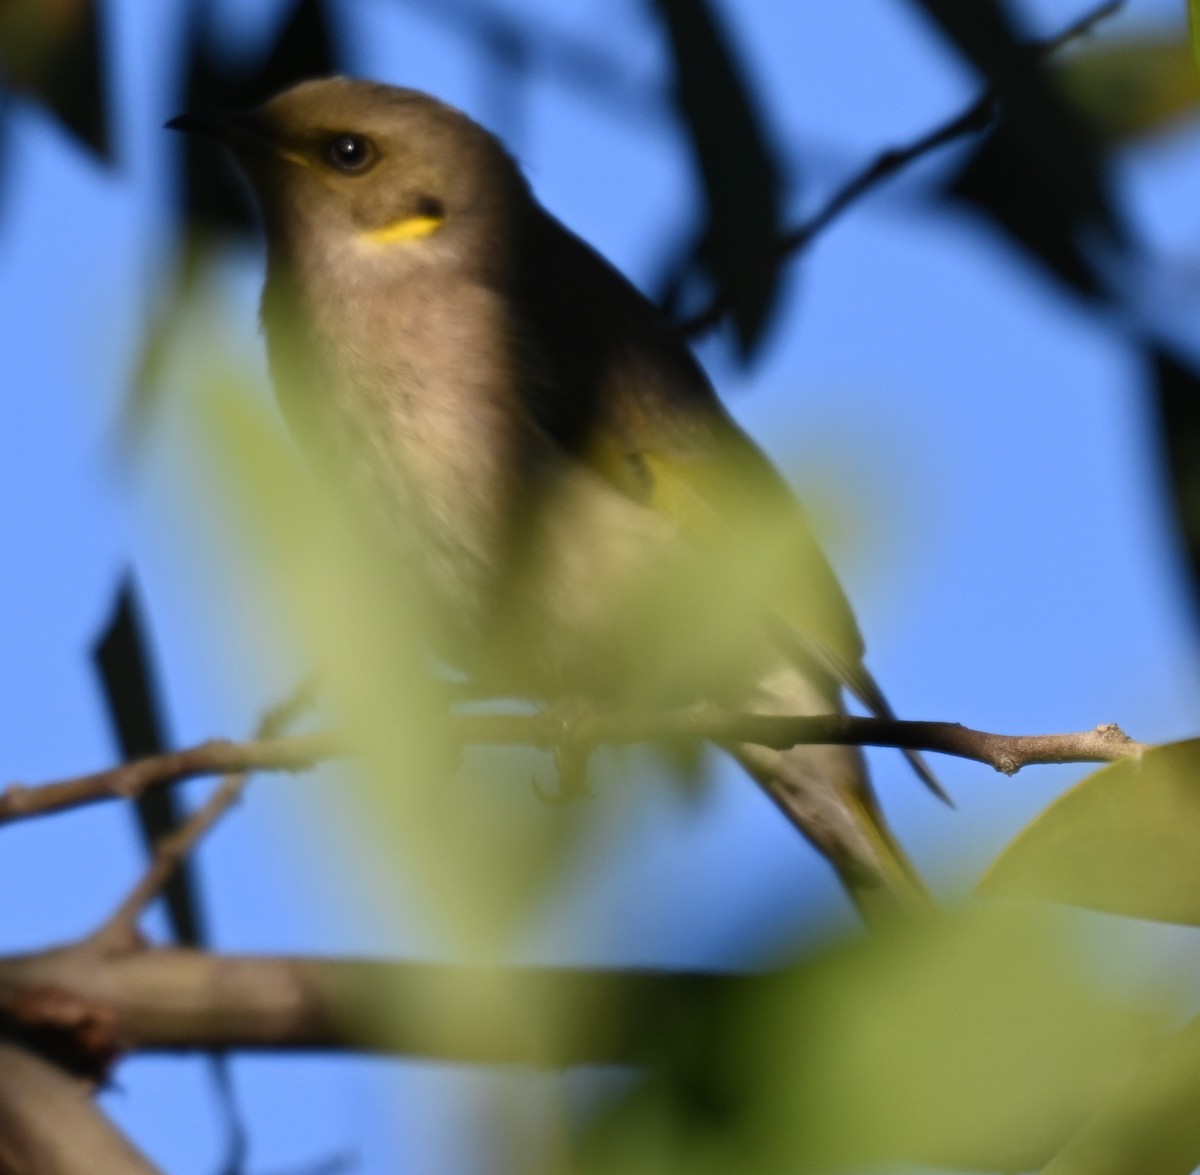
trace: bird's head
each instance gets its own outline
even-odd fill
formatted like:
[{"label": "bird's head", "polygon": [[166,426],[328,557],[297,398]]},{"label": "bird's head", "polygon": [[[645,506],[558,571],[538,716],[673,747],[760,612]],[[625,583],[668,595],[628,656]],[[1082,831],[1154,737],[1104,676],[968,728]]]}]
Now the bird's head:
[{"label": "bird's head", "polygon": [[336,77],[303,82],[277,95],[260,108],[241,114],[186,114],[167,123],[168,128],[214,136],[230,149],[259,199],[269,239],[297,263],[348,256],[368,267],[373,261],[387,265],[401,257],[416,261],[424,255],[478,263],[497,253],[530,199],[519,169],[496,138],[464,114],[421,92],[369,82]]}]

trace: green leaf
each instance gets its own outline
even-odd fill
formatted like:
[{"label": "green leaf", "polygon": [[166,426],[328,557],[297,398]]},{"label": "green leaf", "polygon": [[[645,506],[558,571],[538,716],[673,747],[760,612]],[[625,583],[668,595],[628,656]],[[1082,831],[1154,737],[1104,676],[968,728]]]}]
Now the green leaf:
[{"label": "green leaf", "polygon": [[[1101,961],[1121,943],[1079,934],[1079,919],[1044,909],[1007,905],[970,909],[920,925],[900,926],[726,992],[691,1020],[682,1015],[664,1035],[659,1071],[600,1123],[585,1143],[583,1172],[653,1171],[658,1175],[837,1171],[902,1160],[958,1169],[1011,1171],[1036,1169],[1058,1152],[1166,1038],[1165,1018],[1146,1015],[1138,1002],[1121,1003],[1103,990]],[[1140,1000],[1164,1007],[1160,995],[1144,991]],[[1121,927],[1104,927],[1117,938]]]},{"label": "green leaf", "polygon": [[1078,52],[1057,68],[1057,77],[1067,97],[1105,139],[1118,141],[1151,133],[1196,112],[1200,104],[1200,85],[1197,80],[1191,40],[1178,36],[1141,36],[1106,41]]},{"label": "green leaf", "polygon": [[1200,1115],[1195,1110],[1200,1101],[1200,1019],[1194,1020],[1116,1092],[1043,1171],[1041,1175],[1144,1175],[1189,1175],[1200,1163]]},{"label": "green leaf", "polygon": [[[320,665],[323,703],[353,755],[347,781],[338,791],[337,818],[354,828],[355,869],[367,862],[384,916],[421,917],[441,941],[475,959],[507,950],[549,900],[563,891],[563,877],[587,851],[583,846],[598,821],[613,821],[615,805],[547,805],[539,800],[531,781],[553,769],[546,756],[529,748],[460,747],[447,725],[451,694],[434,674],[429,649],[441,622],[439,613],[397,564],[393,548],[381,543],[367,500],[347,479],[323,476],[320,466],[304,467],[280,421],[249,378],[234,368],[205,373],[197,390],[195,434],[207,441],[214,477],[226,502],[221,541],[242,541],[239,576],[262,587],[272,615],[258,618],[256,627],[279,623],[279,634],[297,649],[299,663]],[[371,1015],[413,1015],[412,1009],[377,1009]],[[487,1008],[469,1010],[485,1031]],[[633,805],[617,803],[616,811],[633,813]]]},{"label": "green leaf", "polygon": [[989,896],[1015,896],[1041,898],[1134,917],[1200,926],[1200,739],[1158,748],[1136,759],[1119,762],[1089,776],[1050,806],[1007,847],[980,883],[980,893]]}]

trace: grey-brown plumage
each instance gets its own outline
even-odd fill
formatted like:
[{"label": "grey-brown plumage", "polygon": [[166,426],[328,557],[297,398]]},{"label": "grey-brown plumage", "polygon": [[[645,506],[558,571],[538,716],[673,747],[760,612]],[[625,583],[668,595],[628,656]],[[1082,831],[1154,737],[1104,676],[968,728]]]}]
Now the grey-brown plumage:
[{"label": "grey-brown plumage", "polygon": [[[443,652],[495,689],[538,697],[585,696],[667,702],[711,698],[772,714],[836,712],[845,685],[876,713],[891,713],[862,662],[863,645],[853,616],[787,485],[722,408],[699,364],[654,306],[600,256],[543,210],[500,141],[461,113],[419,92],[336,78],[297,85],[249,115],[205,120],[188,116],[171,125],[216,133],[233,149],[262,206],[269,252],[263,314],[274,379],[284,413],[307,453],[327,475],[351,482],[439,608]],[[921,902],[924,890],[882,821],[857,749],[803,746],[783,753],[742,745],[732,750],[784,812],[830,860],[861,904],[884,894]]]}]

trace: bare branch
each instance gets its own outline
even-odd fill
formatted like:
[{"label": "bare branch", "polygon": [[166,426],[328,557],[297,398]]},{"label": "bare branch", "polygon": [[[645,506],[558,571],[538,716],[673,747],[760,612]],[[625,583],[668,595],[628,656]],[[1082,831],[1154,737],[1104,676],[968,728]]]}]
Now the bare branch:
[{"label": "bare branch", "polygon": [[[695,1008],[695,1001],[753,979],[738,976],[633,969],[491,968],[400,962],[284,957],[220,956],[189,949],[105,950],[93,939],[69,948],[0,960],[0,1031],[51,1046],[55,1056],[68,1057],[73,1070],[103,1075],[111,1064],[113,1040],[125,1051],[175,1051],[204,1049],[365,1050],[472,1063],[511,1063],[558,1067],[577,1064],[630,1064],[646,1058],[669,1018]],[[64,1014],[63,1009],[86,1009],[86,1014]]]},{"label": "bare branch", "polygon": [[94,1104],[88,1083],[11,1043],[0,1043],[0,1175],[154,1175],[158,1170],[121,1135]]},{"label": "bare branch", "polygon": [[[1101,725],[1090,731],[1052,735],[1010,736],[974,730],[956,723],[899,721],[838,715],[796,717],[758,715],[727,711],[706,704],[664,713],[638,713],[551,706],[536,715],[457,715],[448,719],[448,736],[462,744],[589,748],[604,743],[629,744],[665,738],[693,738],[727,745],[746,742],[783,750],[796,745],[865,745],[936,752],[983,763],[1011,776],[1027,765],[1113,761],[1142,754],[1150,745],[1130,739],[1115,725]],[[0,824],[115,798],[131,798],[150,788],[208,775],[260,771],[299,772],[349,753],[338,736],[328,732],[248,741],[210,740],[192,748],[135,761],[91,774],[34,786],[11,784],[0,796]]]},{"label": "bare branch", "polygon": [[[977,99],[958,114],[903,146],[886,150],[839,187],[816,213],[780,239],[769,257],[764,258],[763,267],[769,271],[804,249],[813,239],[859,200],[919,159],[948,144],[987,129],[1003,96],[1001,87],[993,84]],[[1033,44],[1030,51],[1035,60],[1045,59],[1069,43],[1087,34],[1100,22],[1115,14],[1122,6],[1123,0],[1108,0],[1097,8],[1077,19],[1055,36]],[[729,298],[718,294],[703,310],[681,325],[681,332],[690,338],[702,335],[717,325],[730,309]]]}]

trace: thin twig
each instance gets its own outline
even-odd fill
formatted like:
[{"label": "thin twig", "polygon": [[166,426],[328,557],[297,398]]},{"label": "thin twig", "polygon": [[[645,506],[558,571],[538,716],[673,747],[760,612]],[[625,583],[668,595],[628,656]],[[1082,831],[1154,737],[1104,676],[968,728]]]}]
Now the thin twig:
[{"label": "thin twig", "polygon": [[[866,745],[937,752],[984,763],[1008,775],[1036,764],[1108,762],[1143,754],[1150,746],[1130,739],[1116,725],[1103,725],[1086,732],[1051,735],[1011,736],[979,731],[955,723],[901,721],[834,715],[800,717],[756,715],[701,705],[662,714],[550,707],[534,715],[458,714],[448,719],[447,736],[461,744],[589,748],[603,743],[628,744],[667,738],[692,738],[727,745],[746,743],[782,749],[801,744]],[[12,785],[0,795],[0,823],[34,817],[119,797],[132,798],[148,789],[206,775],[260,771],[299,772],[349,752],[340,737],[328,732],[236,742],[215,739],[187,749],[140,760],[95,773],[34,786]]]},{"label": "thin twig", "polygon": [[[157,842],[150,864],[144,874],[96,935],[99,940],[126,943],[136,937],[138,921],[145,910],[163,891],[182,864],[203,838],[241,797],[252,772],[248,769],[240,769],[226,775],[205,803],[191,814],[174,832]],[[256,740],[274,740],[313,704],[316,687],[315,678],[305,680],[291,695],[265,713],[256,732]]]},{"label": "thin twig", "polygon": [[17,783],[0,792],[0,824],[116,798],[134,799],[149,788],[227,772],[264,770],[300,772],[344,753],[336,739],[328,733],[314,733],[279,739],[257,740],[240,743],[223,739],[209,740],[190,748],[130,762],[121,766],[33,787]]},{"label": "thin twig", "polygon": [[[902,147],[891,148],[881,153],[867,166],[841,185],[815,214],[784,235],[764,261],[764,269],[772,270],[803,249],[852,205],[917,160],[950,143],[986,129],[1002,96],[1002,88],[993,82],[982,95],[958,114]],[[1102,5],[1077,19],[1059,33],[1030,47],[1031,56],[1037,61],[1044,60],[1069,43],[1088,33],[1100,22],[1115,14],[1122,6],[1124,0],[1108,0]],[[686,337],[698,337],[716,326],[731,308],[729,297],[719,293],[703,310],[681,325],[680,329]]]},{"label": "thin twig", "polygon": [[1124,0],[1108,0],[1096,8],[1084,13],[1053,37],[1036,42],[1032,49],[1039,60],[1047,58],[1068,44],[1091,32],[1100,23],[1116,15],[1124,6]]}]

